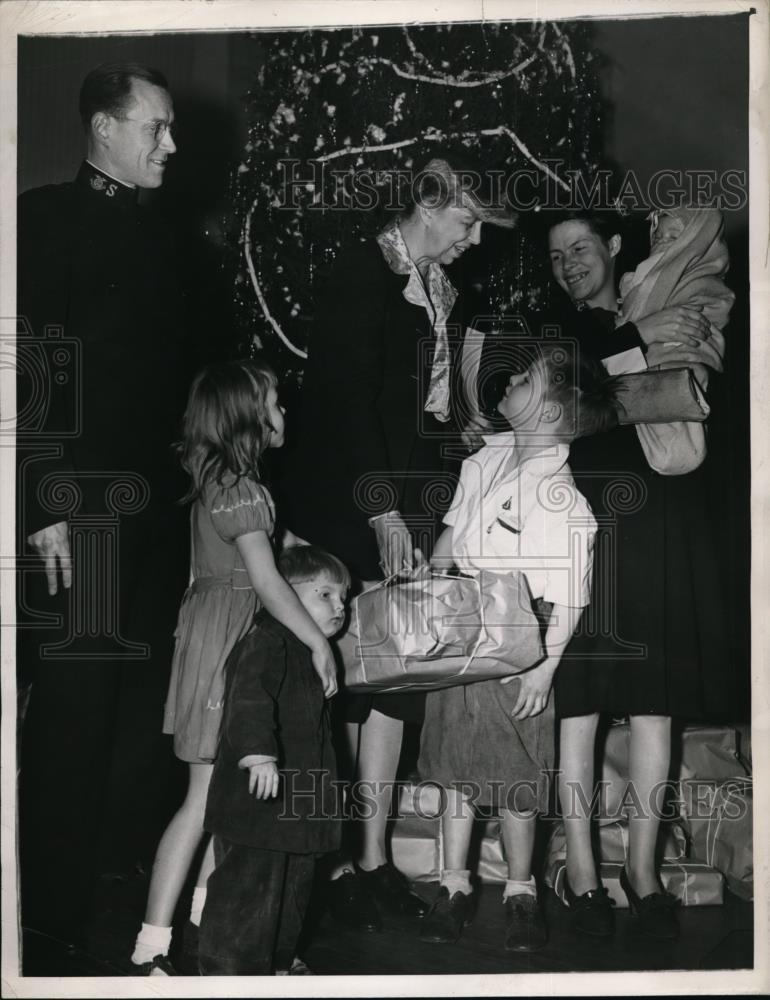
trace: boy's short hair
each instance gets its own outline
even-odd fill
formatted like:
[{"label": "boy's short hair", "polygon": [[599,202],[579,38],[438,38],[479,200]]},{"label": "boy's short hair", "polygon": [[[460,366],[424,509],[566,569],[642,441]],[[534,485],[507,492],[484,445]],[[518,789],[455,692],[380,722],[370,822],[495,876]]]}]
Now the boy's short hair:
[{"label": "boy's short hair", "polygon": [[558,404],[562,410],[562,425],[565,439],[569,441],[607,431],[618,424],[618,407],[614,380],[609,377],[601,362],[579,351],[574,353],[554,342],[540,345],[540,355],[545,365],[548,375],[545,393],[547,399]]},{"label": "boy's short hair", "polygon": [[278,568],[282,576],[291,584],[307,582],[323,574],[327,575],[333,582],[349,588],[351,581],[350,573],[344,564],[332,554],[314,545],[294,545],[282,551],[277,561]]}]

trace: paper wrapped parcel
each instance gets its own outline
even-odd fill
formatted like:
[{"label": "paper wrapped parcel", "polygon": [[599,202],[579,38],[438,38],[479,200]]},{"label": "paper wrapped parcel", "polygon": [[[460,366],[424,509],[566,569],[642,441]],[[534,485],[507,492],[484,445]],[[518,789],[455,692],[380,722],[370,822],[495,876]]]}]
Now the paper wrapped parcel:
[{"label": "paper wrapped parcel", "polygon": [[624,424],[666,423],[685,421],[703,422],[709,415],[710,408],[692,370],[688,368],[664,369],[657,368],[640,372],[618,375],[613,378],[619,405],[618,422]]},{"label": "paper wrapped parcel", "polygon": [[539,622],[533,610],[531,596],[525,576],[516,570],[502,575],[482,570],[477,577],[440,575],[386,581],[361,594],[354,603],[351,625],[356,653],[345,665],[345,685],[348,690],[386,692],[435,689],[513,675],[532,667],[544,657]]}]

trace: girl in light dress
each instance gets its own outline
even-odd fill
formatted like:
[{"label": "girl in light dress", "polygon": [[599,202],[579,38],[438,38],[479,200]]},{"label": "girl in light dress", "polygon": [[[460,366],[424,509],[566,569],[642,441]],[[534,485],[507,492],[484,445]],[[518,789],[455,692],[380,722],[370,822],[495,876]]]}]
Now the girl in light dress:
[{"label": "girl in light dress", "polygon": [[[166,829],[156,852],[145,916],[132,958],[136,975],[174,975],[168,956],[174,911],[203,834],[203,818],[223,710],[226,659],[236,642],[249,630],[255,611],[262,605],[308,647],[328,698],[336,691],[336,670],[328,641],[276,568],[273,550],[274,504],[258,472],[264,450],[283,446],[284,412],[278,401],[276,377],[270,368],[256,361],[238,361],[207,368],[193,382],[184,419],[183,440],[179,448],[181,462],[192,480],[187,499],[191,501],[191,582],[180,607],[171,677],[163,729],[174,737],[174,754],[189,765],[188,795]],[[214,863],[209,843],[195,885],[190,922],[197,929],[205,900],[206,883]]]}]

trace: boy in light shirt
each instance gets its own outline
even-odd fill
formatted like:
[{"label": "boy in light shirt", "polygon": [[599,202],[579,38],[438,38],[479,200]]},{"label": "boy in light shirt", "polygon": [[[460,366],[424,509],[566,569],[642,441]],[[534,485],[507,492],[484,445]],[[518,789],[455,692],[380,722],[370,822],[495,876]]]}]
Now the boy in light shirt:
[{"label": "boy in light shirt", "polygon": [[484,448],[463,463],[458,489],[431,558],[431,569],[455,568],[473,576],[483,569],[504,574],[517,569],[525,574],[542,629],[545,657],[538,665],[514,677],[429,692],[418,764],[421,778],[442,785],[447,799],[442,818],[444,861],[438,896],[422,923],[421,940],[440,943],[455,941],[473,914],[473,896],[466,865],[475,805],[498,807],[509,874],[502,899],[506,908],[506,950],[532,951],[546,944],[547,934],[531,869],[537,814],[548,806],[548,774],[554,763],[554,710],[550,693],[555,669],[589,599],[595,519],[585,498],[577,491],[567,462],[570,440],[613,427],[617,420],[613,393],[599,362],[572,359],[568,345],[549,343],[535,346],[533,359],[524,372],[513,375],[497,408],[512,429],[486,438]]}]

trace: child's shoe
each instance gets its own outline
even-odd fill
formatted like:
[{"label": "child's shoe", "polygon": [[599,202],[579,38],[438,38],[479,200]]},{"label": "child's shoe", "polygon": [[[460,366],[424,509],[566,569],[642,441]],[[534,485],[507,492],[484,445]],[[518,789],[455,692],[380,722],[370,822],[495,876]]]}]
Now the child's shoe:
[{"label": "child's shoe", "polygon": [[445,886],[441,886],[437,897],[422,922],[419,937],[421,941],[431,943],[453,943],[457,941],[464,927],[471,923],[473,904],[472,896],[462,892],[455,892],[450,899],[449,891]]},{"label": "child's shoe", "polygon": [[167,955],[157,954],[152,960],[139,964],[131,962],[131,975],[140,976],[175,976],[178,974]]},{"label": "child's shoe", "polygon": [[529,952],[541,949],[547,942],[547,929],[537,897],[531,894],[516,894],[506,898],[504,902],[506,914],[506,932],[505,947],[506,951]]}]

